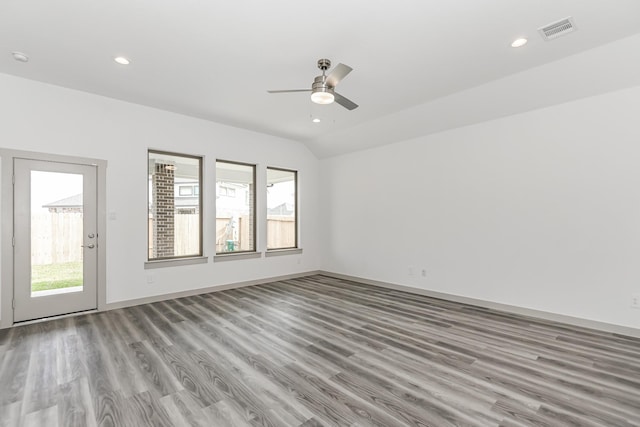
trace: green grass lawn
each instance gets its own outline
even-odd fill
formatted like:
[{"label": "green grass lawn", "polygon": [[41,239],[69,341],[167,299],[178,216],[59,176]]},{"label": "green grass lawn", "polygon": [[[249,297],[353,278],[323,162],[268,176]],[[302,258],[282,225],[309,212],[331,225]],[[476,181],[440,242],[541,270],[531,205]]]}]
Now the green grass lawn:
[{"label": "green grass lawn", "polygon": [[83,282],[83,262],[69,262],[65,263],[40,265],[32,265],[32,292],[81,286]]}]

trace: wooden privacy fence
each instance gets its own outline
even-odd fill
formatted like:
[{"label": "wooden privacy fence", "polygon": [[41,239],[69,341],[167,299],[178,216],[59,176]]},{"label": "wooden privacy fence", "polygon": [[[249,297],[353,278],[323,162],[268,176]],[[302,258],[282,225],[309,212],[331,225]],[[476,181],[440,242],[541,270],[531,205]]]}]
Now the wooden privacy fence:
[{"label": "wooden privacy fence", "polygon": [[174,216],[174,248],[176,256],[198,254],[200,250],[199,246],[198,237],[200,233],[200,226],[199,215],[191,214],[178,214]]},{"label": "wooden privacy fence", "polygon": [[[291,217],[277,216],[271,216],[267,218],[267,248],[287,248],[295,246],[295,219]],[[250,248],[249,235],[250,222],[247,216],[242,216],[238,218],[238,239],[235,250],[247,250]],[[227,228],[230,218],[216,218],[216,252],[226,252],[226,235]]]},{"label": "wooden privacy fence", "polygon": [[[31,243],[32,265],[38,265],[82,261],[83,228],[82,213],[69,212],[59,213],[46,213],[33,213],[31,218],[32,236]],[[176,255],[182,255],[197,254],[199,250],[198,243],[198,229],[200,225],[198,215],[182,214],[175,216],[174,230],[175,234],[174,244]],[[290,247],[295,246],[295,222],[293,218],[287,217],[268,217],[267,222],[267,248]],[[249,231],[249,220],[241,217],[239,221],[239,233],[240,243],[235,250],[244,250],[249,248],[249,243],[247,238]],[[216,235],[220,236],[224,230],[230,218],[216,218]],[[152,234],[153,230],[152,219],[149,218],[149,253],[152,257]],[[216,251],[222,251],[226,242],[216,241]]]},{"label": "wooden privacy fence", "polygon": [[[198,240],[199,214],[177,214],[174,220],[174,246],[176,255],[189,255],[199,253]],[[283,247],[291,247],[295,245],[295,222],[293,218],[287,217],[268,217],[267,222],[268,248]],[[249,250],[250,244],[248,239],[250,223],[247,217],[243,216],[238,219],[237,225],[238,241],[235,250]],[[216,252],[223,252],[226,248],[226,230],[230,217],[218,217],[215,224],[216,238]],[[153,220],[150,216],[148,223],[149,249],[149,257],[153,256],[152,248],[153,242]]]},{"label": "wooden privacy fence", "polygon": [[[174,216],[174,255],[179,256],[193,255],[199,253],[199,246],[198,241],[200,222],[198,214],[178,214]],[[149,215],[148,222],[148,252],[149,258],[153,258],[153,218]]]},{"label": "wooden privacy fence", "polygon": [[83,253],[82,249],[83,239],[83,214],[74,212],[56,213],[35,213],[31,215],[31,247],[32,265],[38,265],[82,261]]},{"label": "wooden privacy fence", "polygon": [[267,218],[267,248],[290,248],[295,246],[295,219],[291,217],[275,217],[271,216]]}]

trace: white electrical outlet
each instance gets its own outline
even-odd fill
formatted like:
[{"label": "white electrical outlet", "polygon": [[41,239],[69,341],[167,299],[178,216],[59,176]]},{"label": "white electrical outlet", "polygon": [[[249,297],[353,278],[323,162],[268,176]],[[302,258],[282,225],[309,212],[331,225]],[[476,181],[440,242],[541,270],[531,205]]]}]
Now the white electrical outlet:
[{"label": "white electrical outlet", "polygon": [[426,269],[422,269],[421,272],[421,276],[424,278],[428,277],[427,276],[427,271]]},{"label": "white electrical outlet", "polygon": [[634,293],[632,296],[632,300],[631,307],[633,308],[640,309],[640,293]]},{"label": "white electrical outlet", "polygon": [[147,275],[146,277],[148,285],[149,284],[155,283],[154,282],[154,276],[152,275]]}]

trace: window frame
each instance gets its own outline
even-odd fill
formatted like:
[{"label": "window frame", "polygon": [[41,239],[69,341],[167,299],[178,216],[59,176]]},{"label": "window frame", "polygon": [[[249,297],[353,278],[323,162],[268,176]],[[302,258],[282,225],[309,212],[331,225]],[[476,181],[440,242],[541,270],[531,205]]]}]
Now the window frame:
[{"label": "window frame", "polygon": [[[216,202],[214,216],[214,221],[217,221],[218,213],[218,196],[217,191],[220,187],[218,184],[218,169],[217,164],[218,162],[223,163],[250,167],[252,168],[253,202],[251,211],[252,223],[251,231],[253,234],[253,249],[247,250],[235,250],[231,252],[217,252],[217,227],[214,226],[214,245],[216,248],[215,256],[220,257],[257,254],[259,254],[258,249],[257,216],[257,173],[258,165],[251,163],[221,159],[216,158],[214,162],[215,166],[215,176],[216,192],[215,196]],[[236,192],[234,188],[234,198]],[[232,197],[227,195],[224,197]],[[226,189],[230,188],[225,186]]]},{"label": "window frame", "polygon": [[277,248],[269,248],[268,245],[269,238],[268,233],[268,195],[265,190],[265,205],[266,219],[265,217],[266,237],[267,237],[265,247],[267,253],[271,252],[271,253],[279,251],[295,251],[300,249],[299,240],[299,214],[298,177],[299,175],[297,170],[279,167],[267,166],[265,175],[266,181],[266,188],[268,191],[269,179],[269,170],[273,170],[285,172],[290,172],[294,174],[294,234],[295,232],[294,241],[294,246]]},{"label": "window frame", "polygon": [[[198,196],[198,221],[199,231],[198,235],[199,241],[197,254],[181,255],[168,256],[153,258],[149,257],[149,242],[153,237],[152,235],[153,231],[149,229],[148,223],[149,207],[149,201],[152,195],[153,188],[149,183],[149,178],[151,175],[149,167],[150,156],[153,154],[165,155],[198,160],[198,186],[203,187],[203,181],[204,156],[194,155],[162,150],[148,149],[147,152],[147,201],[147,235],[146,264],[159,264],[164,262],[168,262],[193,259],[204,259],[203,224],[204,209],[203,200],[203,192],[199,192]],[[178,194],[180,185],[174,183],[178,188]],[[177,198],[174,191],[174,199]]]}]

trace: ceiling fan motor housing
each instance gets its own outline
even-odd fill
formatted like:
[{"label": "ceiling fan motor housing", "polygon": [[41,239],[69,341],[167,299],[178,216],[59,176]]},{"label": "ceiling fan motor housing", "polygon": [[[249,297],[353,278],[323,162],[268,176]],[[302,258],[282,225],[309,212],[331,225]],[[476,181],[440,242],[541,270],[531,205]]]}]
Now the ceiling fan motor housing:
[{"label": "ceiling fan motor housing", "polygon": [[312,92],[316,92],[320,91],[327,92],[333,92],[333,88],[327,85],[326,80],[326,76],[322,75],[320,76],[315,77],[314,81],[312,85]]}]

